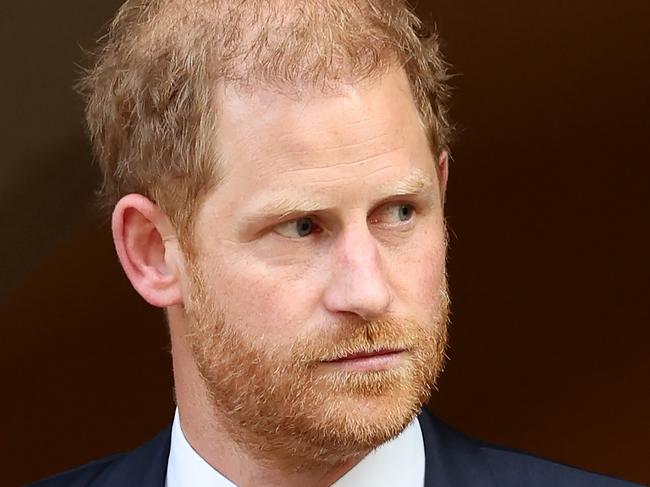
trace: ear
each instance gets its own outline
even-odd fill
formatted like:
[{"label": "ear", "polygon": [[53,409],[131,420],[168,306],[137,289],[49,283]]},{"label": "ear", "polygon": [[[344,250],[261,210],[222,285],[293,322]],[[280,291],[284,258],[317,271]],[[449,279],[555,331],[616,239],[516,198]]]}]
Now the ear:
[{"label": "ear", "polygon": [[130,194],[119,200],[112,214],[112,235],[119,260],[128,278],[135,289],[148,303],[158,307],[167,307],[182,303],[182,297],[178,258],[176,234],[168,218],[156,204],[140,194]]},{"label": "ear", "polygon": [[437,170],[441,196],[443,205],[445,201],[447,184],[449,171],[449,155],[447,150],[443,150],[438,158],[437,165]]}]

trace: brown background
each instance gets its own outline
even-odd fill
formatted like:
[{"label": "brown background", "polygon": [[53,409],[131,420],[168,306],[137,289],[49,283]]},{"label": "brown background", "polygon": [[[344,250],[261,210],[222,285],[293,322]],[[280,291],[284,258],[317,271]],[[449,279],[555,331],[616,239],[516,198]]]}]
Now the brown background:
[{"label": "brown background", "polygon": [[[419,3],[419,13],[436,21],[446,41],[448,55],[458,73],[453,116],[465,128],[454,152],[447,214],[452,235],[449,265],[453,302],[451,362],[431,406],[445,419],[472,435],[627,479],[650,484],[650,345],[648,242],[650,35],[650,3],[645,0],[605,1],[442,0]],[[117,263],[106,227],[99,226],[89,204],[96,179],[83,134],[81,107],[71,90],[81,46],[89,47],[120,1],[3,1],[0,7],[1,106],[0,131],[0,314],[3,325],[0,360],[3,382],[1,450],[3,485],[18,485],[109,453],[135,447],[166,424],[173,413],[167,333],[160,312],[149,308],[132,292]]]}]

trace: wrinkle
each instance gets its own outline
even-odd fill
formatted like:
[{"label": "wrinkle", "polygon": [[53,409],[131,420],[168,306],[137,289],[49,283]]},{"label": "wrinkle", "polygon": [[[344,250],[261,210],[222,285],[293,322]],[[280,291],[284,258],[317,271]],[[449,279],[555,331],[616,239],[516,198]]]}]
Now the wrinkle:
[{"label": "wrinkle", "polygon": [[295,168],[287,172],[291,173],[300,173],[312,171],[322,171],[345,167],[352,168],[357,167],[390,155],[400,150],[401,149],[391,149],[391,150],[365,157],[361,159],[351,161],[347,161],[321,166],[315,166]]},{"label": "wrinkle", "polygon": [[315,184],[321,184],[326,185],[343,181],[351,183],[355,180],[360,179],[364,180],[371,176],[384,171],[393,169],[390,165],[386,165],[386,166],[376,169],[368,173],[362,175],[354,176],[348,175],[336,178],[325,180],[314,181]]},{"label": "wrinkle", "polygon": [[316,149],[311,148],[305,149],[283,150],[283,153],[288,154],[293,154],[318,153],[322,153],[333,152],[342,150],[358,148],[387,137],[387,134],[382,134],[370,138],[360,142],[355,142],[347,144],[324,148]]}]

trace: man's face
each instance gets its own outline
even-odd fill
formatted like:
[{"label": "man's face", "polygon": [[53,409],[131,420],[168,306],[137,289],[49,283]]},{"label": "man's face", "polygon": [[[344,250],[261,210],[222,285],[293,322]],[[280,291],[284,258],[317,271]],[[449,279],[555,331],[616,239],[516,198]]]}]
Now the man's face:
[{"label": "man's face", "polygon": [[[219,141],[225,176],[197,214],[193,258],[188,266],[185,306],[189,319],[189,340],[199,369],[209,391],[216,415],[239,441],[269,456],[289,456],[297,461],[338,461],[371,448],[398,434],[424,403],[442,366],[446,339],[447,297],[444,265],[446,245],[439,174],[403,72],[393,71],[376,80],[342,88],[335,96],[311,92],[296,99],[262,90],[244,93],[225,88],[220,113]],[[383,355],[356,359],[352,354],[379,352]]]}]

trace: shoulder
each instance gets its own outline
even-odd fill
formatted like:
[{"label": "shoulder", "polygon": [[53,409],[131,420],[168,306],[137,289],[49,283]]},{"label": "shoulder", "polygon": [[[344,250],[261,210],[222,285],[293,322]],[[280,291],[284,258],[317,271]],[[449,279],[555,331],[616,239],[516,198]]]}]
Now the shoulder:
[{"label": "shoulder", "polygon": [[153,487],[163,486],[165,478],[170,445],[171,425],[152,439],[132,452],[110,456],[31,484],[27,487]]},{"label": "shoulder", "polygon": [[545,487],[551,485],[558,487],[633,487],[637,485],[629,482],[599,474],[582,470],[571,466],[518,451],[493,445],[481,444],[480,448],[499,486],[507,487],[524,485],[528,487]]},{"label": "shoulder", "polygon": [[79,487],[92,485],[94,481],[111,471],[118,462],[123,458],[125,454],[119,454],[100,459],[68,471],[47,478],[28,485],[27,487]]},{"label": "shoulder", "polygon": [[512,449],[486,443],[470,438],[441,421],[425,408],[419,416],[425,447],[426,462],[425,485],[429,486],[442,485],[457,485],[503,487],[635,487],[637,484],[582,470],[550,460]]}]

